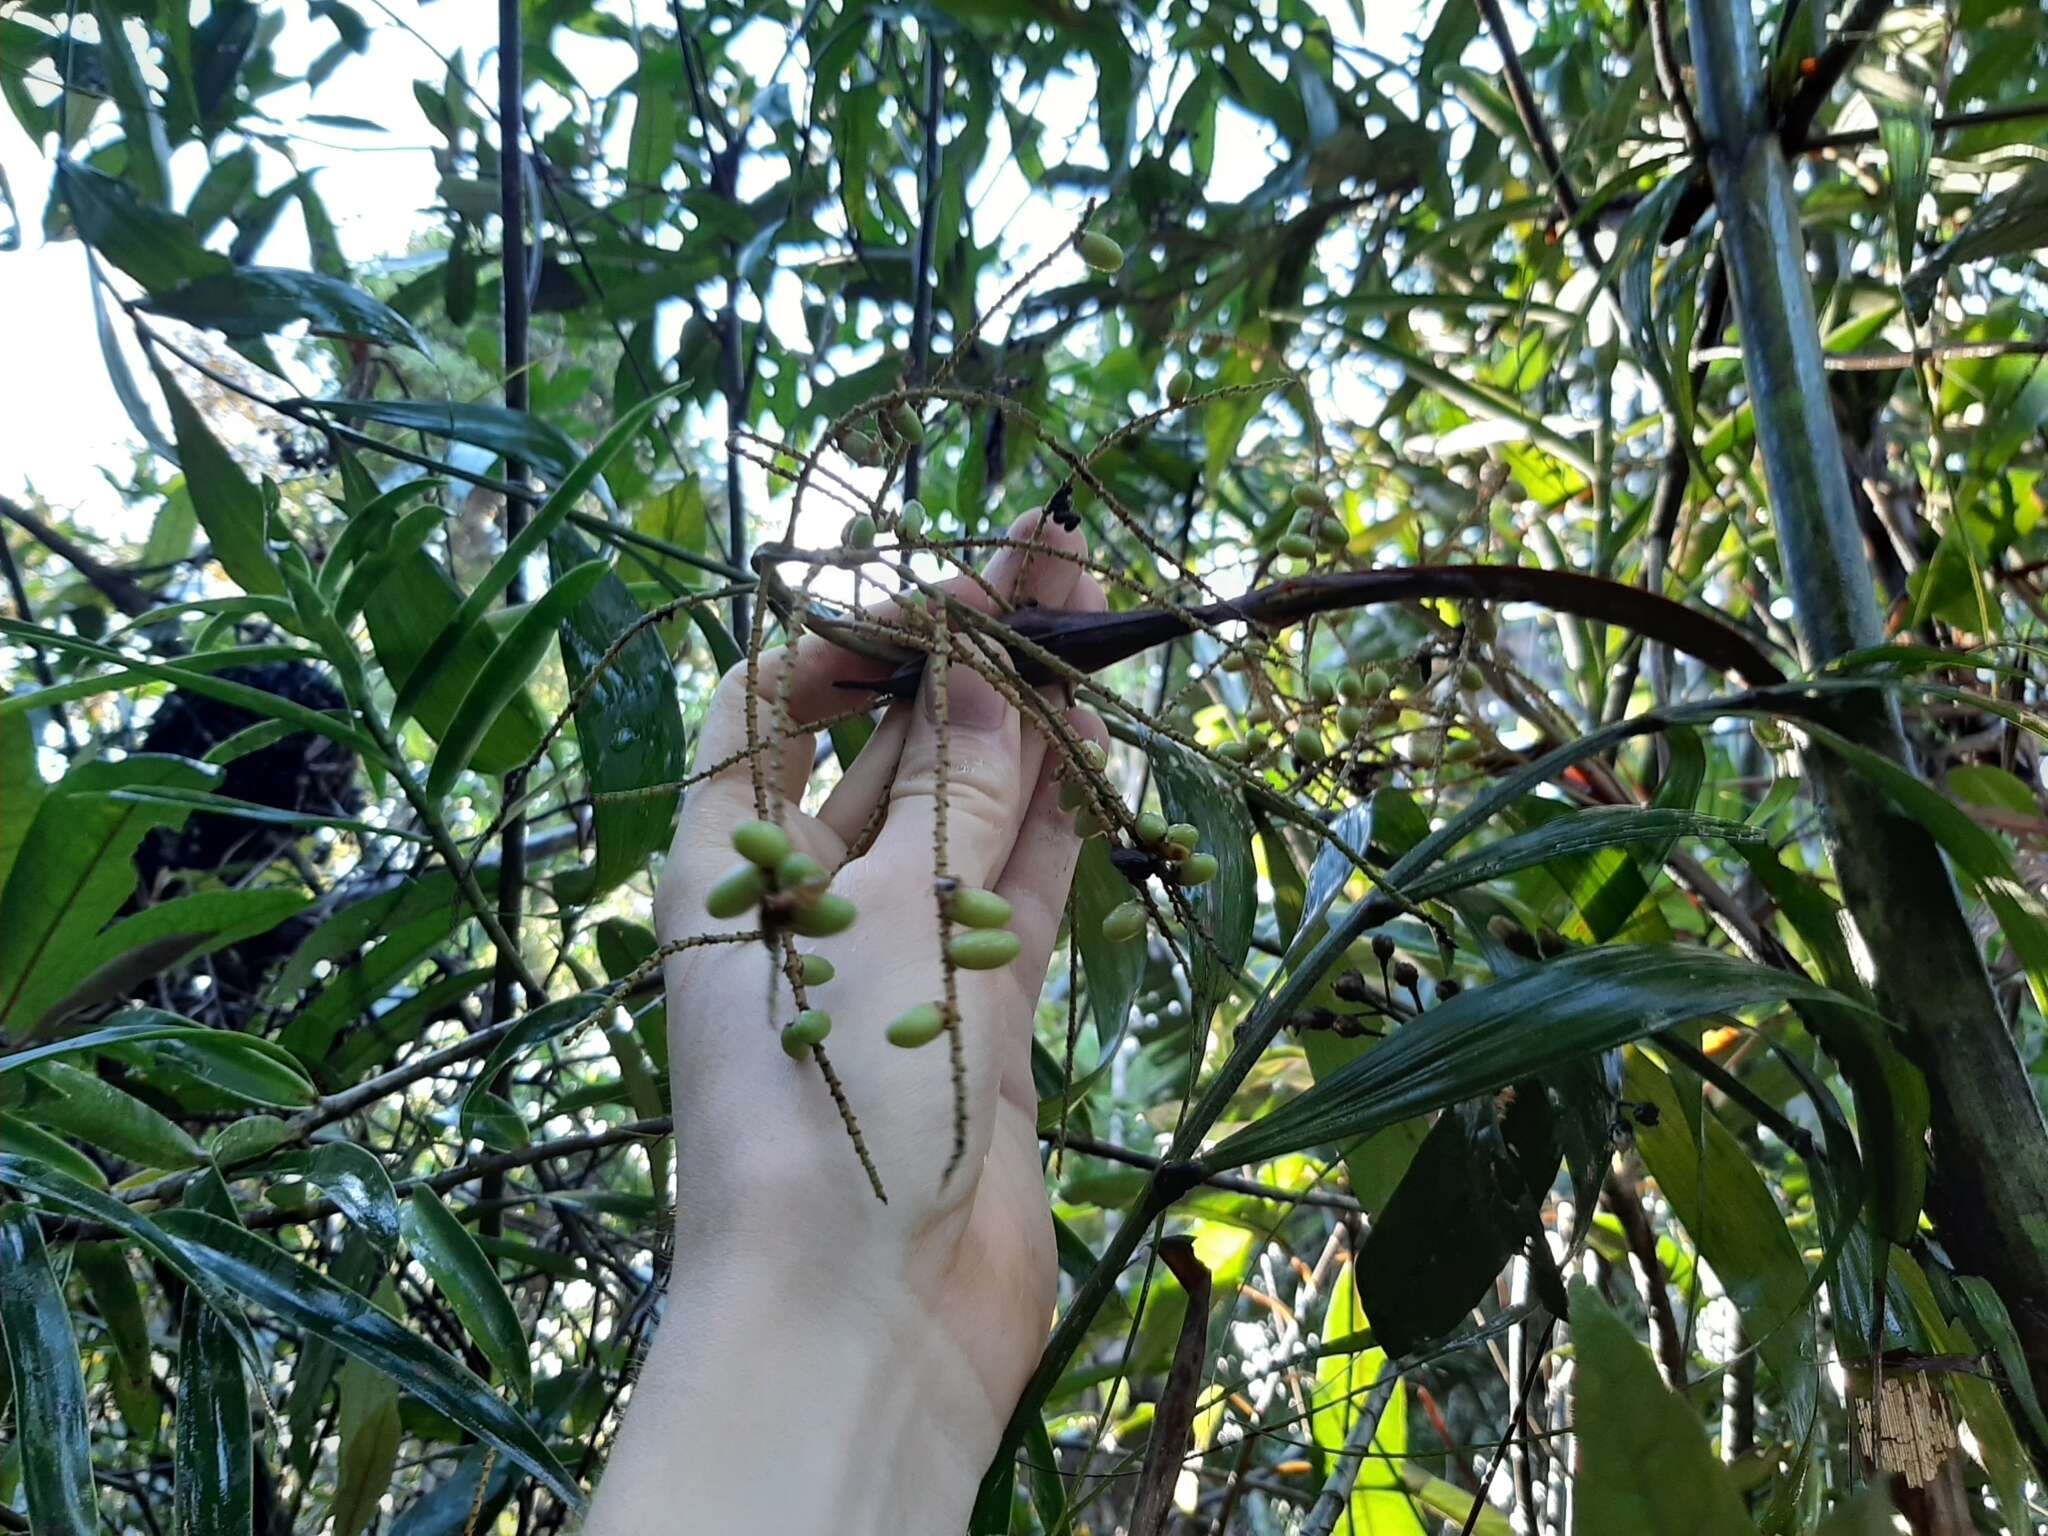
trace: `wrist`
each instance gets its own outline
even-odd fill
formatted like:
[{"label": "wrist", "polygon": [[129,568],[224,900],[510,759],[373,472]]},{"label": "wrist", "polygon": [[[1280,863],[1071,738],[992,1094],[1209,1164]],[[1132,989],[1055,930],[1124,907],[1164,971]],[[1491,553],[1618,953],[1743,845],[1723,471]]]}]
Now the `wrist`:
[{"label": "wrist", "polygon": [[679,1260],[665,1320],[633,1391],[644,1404],[629,1416],[589,1529],[615,1536],[702,1529],[747,1529],[950,1536],[964,1528],[979,1479],[997,1444],[1001,1425],[982,1387],[937,1326],[908,1307],[879,1306],[867,1286],[840,1287],[831,1274],[798,1274],[792,1266],[702,1270]]}]

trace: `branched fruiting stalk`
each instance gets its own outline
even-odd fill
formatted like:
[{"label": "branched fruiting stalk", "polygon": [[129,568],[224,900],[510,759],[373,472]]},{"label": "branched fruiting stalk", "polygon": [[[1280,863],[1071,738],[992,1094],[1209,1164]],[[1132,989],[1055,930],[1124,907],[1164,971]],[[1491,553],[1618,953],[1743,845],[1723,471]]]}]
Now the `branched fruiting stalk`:
[{"label": "branched fruiting stalk", "polygon": [[953,1100],[952,1145],[940,1182],[948,1181],[966,1152],[967,1088],[956,969],[949,942],[952,920],[947,895],[951,880],[949,856],[950,742],[949,711],[952,641],[951,629],[942,624],[934,627],[930,687],[936,746],[933,816],[933,883],[942,972],[942,1013],[947,1040]]}]

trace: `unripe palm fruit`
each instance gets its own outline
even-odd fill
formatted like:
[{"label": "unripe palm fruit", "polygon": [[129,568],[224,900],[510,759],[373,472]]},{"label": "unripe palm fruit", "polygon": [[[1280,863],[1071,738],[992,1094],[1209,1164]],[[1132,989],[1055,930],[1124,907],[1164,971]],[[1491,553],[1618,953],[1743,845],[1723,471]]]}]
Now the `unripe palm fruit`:
[{"label": "unripe palm fruit", "polygon": [[1226,651],[1219,663],[1221,670],[1227,673],[1240,674],[1247,670],[1250,659],[1241,651]]},{"label": "unripe palm fruit", "polygon": [[1090,740],[1082,742],[1082,753],[1093,767],[1098,770],[1104,768],[1107,762],[1108,754],[1106,746],[1101,742]]},{"label": "unripe palm fruit", "polygon": [[757,907],[767,891],[767,875],[758,865],[747,864],[733,870],[713,886],[706,899],[706,911],[713,917],[721,920],[735,918]]},{"label": "unripe palm fruit", "polygon": [[857,430],[847,431],[842,441],[842,447],[847,457],[856,463],[865,466],[872,466],[878,463],[881,457],[881,449],[874,439],[864,432]]},{"label": "unripe palm fruit", "polygon": [[1336,682],[1326,673],[1317,673],[1310,678],[1308,687],[1309,695],[1314,702],[1326,705],[1334,701],[1337,695]]},{"label": "unripe palm fruit", "polygon": [[1216,757],[1222,761],[1233,764],[1242,764],[1248,760],[1252,749],[1248,742],[1241,741],[1228,741],[1221,744],[1214,749]]},{"label": "unripe palm fruit", "polygon": [[863,513],[853,516],[844,526],[840,540],[845,547],[856,549],[868,549],[874,546],[876,535],[876,526],[874,518],[870,514]]},{"label": "unripe palm fruit", "polygon": [[830,884],[830,874],[821,863],[810,855],[799,852],[790,852],[775,867],[775,884],[780,890],[822,891]]},{"label": "unripe palm fruit", "polygon": [[927,1044],[944,1031],[945,1023],[943,1011],[937,1003],[922,1003],[907,1010],[886,1026],[885,1035],[890,1044],[905,1048],[914,1048]]},{"label": "unripe palm fruit", "polygon": [[1459,673],[1460,686],[1466,691],[1477,691],[1485,686],[1486,680],[1484,672],[1476,663],[1468,661],[1461,666]]},{"label": "unripe palm fruit", "polygon": [[751,820],[740,823],[733,831],[731,841],[735,850],[752,863],[765,868],[774,868],[791,853],[791,842],[785,831],[774,823],[761,820]]},{"label": "unripe palm fruit", "polygon": [[832,1020],[829,1013],[822,1009],[810,1008],[799,1013],[793,1023],[786,1028],[785,1034],[793,1033],[807,1046],[815,1046],[822,1043],[832,1031]]},{"label": "unripe palm fruit", "polygon": [[822,986],[836,977],[836,967],[827,957],[812,953],[801,955],[801,980],[806,987]]},{"label": "unripe palm fruit", "polygon": [[1327,496],[1321,488],[1312,484],[1303,484],[1292,487],[1291,500],[1295,506],[1303,508],[1320,508],[1328,505]]},{"label": "unripe palm fruit", "polygon": [[1191,851],[1199,846],[1201,840],[1199,828],[1189,823],[1173,823],[1166,830],[1166,841],[1171,845]]},{"label": "unripe palm fruit", "polygon": [[1203,885],[1215,877],[1218,871],[1218,862],[1214,855],[1203,853],[1193,853],[1177,867],[1174,878],[1181,885],[1191,887]]},{"label": "unripe palm fruit", "polygon": [[1289,533],[1282,536],[1278,541],[1277,546],[1279,553],[1295,558],[1306,559],[1312,558],[1317,551],[1316,540],[1305,534]]},{"label": "unripe palm fruit", "polygon": [[1135,834],[1139,843],[1147,847],[1156,847],[1167,839],[1168,824],[1163,816],[1156,812],[1147,811],[1138,816],[1135,827]]},{"label": "unripe palm fruit", "polygon": [[1365,695],[1377,698],[1384,695],[1390,686],[1391,680],[1387,672],[1381,667],[1371,667],[1363,675],[1362,684]]},{"label": "unripe palm fruit", "polygon": [[852,901],[836,893],[824,892],[807,906],[798,909],[791,918],[790,925],[797,934],[807,937],[825,937],[841,933],[851,926],[857,917],[857,909]]},{"label": "unripe palm fruit", "polygon": [[1461,763],[1470,761],[1478,756],[1482,748],[1480,742],[1472,738],[1459,738],[1446,743],[1442,753],[1442,760],[1447,763]]},{"label": "unripe palm fruit", "polygon": [[812,1045],[801,1037],[795,1024],[784,1026],[780,1033],[779,1042],[784,1053],[792,1060],[801,1062],[811,1058],[813,1051]]},{"label": "unripe palm fruit", "polygon": [[979,971],[999,969],[1011,963],[1021,951],[1021,941],[1015,933],[1000,929],[966,931],[955,935],[948,943],[947,954],[954,964],[963,969]]},{"label": "unripe palm fruit", "polygon": [[1320,732],[1313,728],[1304,726],[1296,730],[1290,741],[1296,757],[1304,763],[1316,763],[1322,761],[1326,755],[1326,747]]},{"label": "unripe palm fruit", "polygon": [[1354,737],[1364,730],[1367,718],[1364,710],[1356,705],[1346,704],[1337,709],[1336,718],[1340,732],[1347,737]]},{"label": "unripe palm fruit", "polygon": [[1193,390],[1195,381],[1191,372],[1186,367],[1176,371],[1170,378],[1166,386],[1166,397],[1169,402],[1176,405],[1181,404]]},{"label": "unripe palm fruit", "polygon": [[907,402],[900,402],[891,409],[889,420],[899,437],[906,443],[922,443],[924,439],[924,427],[916,409]]},{"label": "unripe palm fruit", "polygon": [[1076,248],[1083,261],[1094,270],[1105,273],[1116,273],[1125,263],[1125,253],[1120,245],[1111,238],[1096,231],[1086,231],[1076,241]]},{"label": "unripe palm fruit", "polygon": [[902,538],[913,539],[921,537],[926,526],[928,515],[920,501],[913,499],[905,502],[898,516],[898,528]]},{"label": "unripe palm fruit", "polygon": [[1140,902],[1134,900],[1121,904],[1103,918],[1101,930],[1103,937],[1113,943],[1126,943],[1138,939],[1146,930],[1148,913]]},{"label": "unripe palm fruit", "polygon": [[1246,722],[1253,726],[1265,725],[1271,718],[1271,708],[1264,700],[1254,700],[1248,707],[1245,713]]},{"label": "unripe palm fruit", "polygon": [[1366,694],[1365,680],[1361,674],[1354,669],[1348,668],[1340,672],[1336,680],[1336,686],[1339,697],[1348,702],[1355,702]]},{"label": "unripe palm fruit", "polygon": [[1004,928],[1011,920],[1013,911],[1011,903],[993,891],[974,887],[964,887],[953,892],[948,902],[948,913],[953,921],[971,929],[982,930],[996,930]]},{"label": "unripe palm fruit", "polygon": [[1334,516],[1327,516],[1318,520],[1315,529],[1315,537],[1323,547],[1334,551],[1347,547],[1350,541],[1350,533],[1342,520]]}]

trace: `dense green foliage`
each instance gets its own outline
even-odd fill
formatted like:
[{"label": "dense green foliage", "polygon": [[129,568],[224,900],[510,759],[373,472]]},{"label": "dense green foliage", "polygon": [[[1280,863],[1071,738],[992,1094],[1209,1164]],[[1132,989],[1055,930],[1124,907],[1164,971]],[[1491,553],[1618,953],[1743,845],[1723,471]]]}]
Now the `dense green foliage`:
[{"label": "dense green foliage", "polygon": [[[1060,1324],[974,1518],[981,1531],[1110,1530],[1185,1455],[1185,1530],[1532,1531],[1873,1530],[1872,1481],[1922,1530],[2036,1530],[2048,1443],[2048,1141],[2039,1114],[2048,972],[2035,636],[2048,617],[2043,292],[2048,15],[2034,7],[1764,4],[1762,80],[1745,82],[1748,8],[1430,0],[1404,19],[1303,2],[511,5],[524,44],[439,57],[383,4],[32,0],[0,15],[0,95],[51,163],[45,237],[91,248],[104,360],[138,437],[117,523],[1,500],[13,616],[0,624],[0,1529],[444,1533],[561,1528],[595,1479],[662,1295],[674,1162],[651,894],[718,675],[814,618],[909,657],[939,642],[937,582],[1035,505],[1073,506],[1114,612],[1163,623],[1079,685],[1117,735],[1106,766],[1066,752],[1092,819],[1034,1057],[1063,1270]],[[347,256],[301,144],[428,138],[438,185],[410,247]],[[1190,1446],[1154,1443],[1186,1300],[1147,1239],[1186,1232],[1214,1285]],[[1251,625],[1201,607],[1311,571],[1332,580],[1320,612]],[[1778,188],[1788,156],[1797,218],[1720,219],[1715,193]],[[414,74],[408,122],[364,120],[367,69]],[[851,710],[816,777],[831,782],[867,739]],[[954,952],[977,965],[1006,951],[993,912]],[[506,75],[527,117],[507,152],[496,109]],[[871,605],[909,584],[928,596],[888,629]],[[308,271],[266,255],[302,224]]]}]

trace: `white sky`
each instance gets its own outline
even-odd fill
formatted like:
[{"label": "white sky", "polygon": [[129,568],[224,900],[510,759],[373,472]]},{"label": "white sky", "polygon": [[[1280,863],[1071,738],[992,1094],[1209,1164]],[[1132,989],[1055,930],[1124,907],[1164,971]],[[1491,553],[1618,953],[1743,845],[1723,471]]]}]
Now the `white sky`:
[{"label": "white sky", "polygon": [[[0,334],[12,366],[0,367],[0,494],[34,490],[54,505],[112,532],[122,509],[100,466],[123,472],[137,440],[106,376],[96,340],[84,255],[77,241],[42,242],[42,217],[52,166],[6,112],[0,112],[0,162],[14,193],[22,228],[22,249],[0,256]],[[461,48],[474,81],[495,37],[494,0],[373,0],[364,13],[374,24],[368,53],[345,61],[312,100],[302,87],[275,93],[263,105],[298,141],[301,168],[312,170],[349,260],[360,263],[401,254],[417,235],[434,227],[436,169],[430,151],[440,141],[411,94],[415,78],[439,83],[443,71],[428,47],[446,56]],[[1015,217],[1033,195],[1013,167],[976,187],[982,239],[1004,226],[1025,246],[1051,244],[1071,228],[1078,197]],[[1225,107],[1211,192],[1218,199],[1235,199],[1260,184],[1271,167],[1272,130]],[[631,71],[634,56],[625,45],[557,31],[555,51],[595,95],[610,89]],[[1418,8],[1406,2],[1372,7],[1371,29],[1361,40],[1347,4],[1332,0],[1327,9],[1338,36],[1396,56],[1406,55]],[[295,18],[276,44],[281,72],[296,73],[335,38],[332,27]],[[256,259],[269,266],[307,266],[305,230],[294,203]],[[1077,80],[1068,91],[1048,90],[1039,107],[1047,127],[1077,128],[1087,119],[1086,84]],[[181,207],[207,167],[200,147],[187,144],[173,160],[174,202]],[[799,327],[796,279],[786,276],[770,287],[769,323]],[[384,124],[377,135],[296,121],[308,111],[349,114]],[[780,34],[763,25],[758,48],[737,48],[765,77],[780,53]],[[260,186],[268,190],[289,173],[268,154]],[[784,76],[800,88],[800,60]],[[421,35],[412,38],[386,18],[401,21]],[[111,107],[103,110],[98,131],[107,133]],[[1049,271],[1051,284],[1079,274]]]}]

